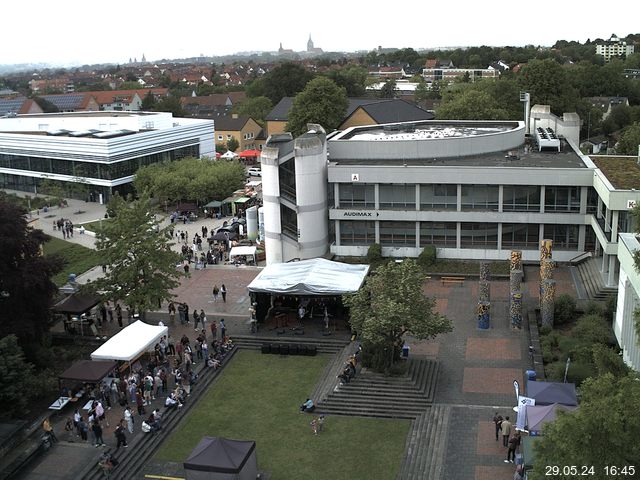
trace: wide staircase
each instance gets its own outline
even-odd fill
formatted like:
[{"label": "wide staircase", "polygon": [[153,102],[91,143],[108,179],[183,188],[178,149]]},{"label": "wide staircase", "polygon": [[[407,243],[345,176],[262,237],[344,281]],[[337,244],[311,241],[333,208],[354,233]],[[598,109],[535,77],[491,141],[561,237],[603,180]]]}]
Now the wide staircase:
[{"label": "wide staircase", "polygon": [[308,337],[295,335],[291,336],[287,335],[275,336],[241,335],[234,335],[233,340],[234,344],[244,349],[260,350],[263,345],[268,344],[302,345],[307,346],[314,345],[319,353],[323,353],[334,354],[339,352],[349,343],[349,339],[343,339],[332,337]]},{"label": "wide staircase", "polygon": [[398,478],[400,480],[442,480],[445,455],[446,440],[451,412],[451,406],[434,404],[426,411],[417,416],[412,422],[411,429],[407,438],[404,459]]},{"label": "wide staircase", "polygon": [[617,287],[609,287],[605,285],[602,275],[598,269],[598,265],[602,260],[599,258],[590,258],[577,265],[577,269],[579,274],[580,279],[585,289],[588,299],[597,300],[601,301],[617,294]]},{"label": "wide staircase", "polygon": [[[333,390],[324,398],[320,397],[317,410],[324,414],[413,419],[426,411],[433,401],[439,366],[437,361],[425,359],[413,358],[409,361],[408,371],[405,376],[397,377],[386,376],[363,368],[349,383],[341,385],[335,377],[331,381],[335,382]],[[341,359],[342,363],[347,359]]]}]

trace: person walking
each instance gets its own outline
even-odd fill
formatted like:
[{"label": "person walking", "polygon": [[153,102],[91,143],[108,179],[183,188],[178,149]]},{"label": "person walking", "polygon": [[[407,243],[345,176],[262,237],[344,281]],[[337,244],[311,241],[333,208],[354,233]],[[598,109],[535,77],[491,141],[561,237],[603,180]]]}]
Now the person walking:
[{"label": "person walking", "polygon": [[199,315],[201,326],[202,329],[206,329],[206,326],[207,318],[203,309],[201,309]]},{"label": "person walking", "polygon": [[224,344],[224,340],[226,335],[226,326],[223,318],[221,319],[220,320],[220,326],[221,336],[221,340]]},{"label": "person walking", "polygon": [[122,419],[118,424],[118,425],[115,430],[115,434],[117,441],[117,443],[116,450],[120,448],[121,447],[119,446],[128,447],[125,431],[124,425],[124,420]]},{"label": "person walking", "polygon": [[82,416],[80,416],[80,419],[78,423],[78,428],[82,440],[87,441],[88,439],[88,426],[84,420]]},{"label": "person walking", "polygon": [[193,314],[194,330],[197,331],[198,331],[198,325],[200,321],[200,317],[196,309],[193,310]]},{"label": "person walking", "polygon": [[210,328],[212,336],[212,343],[213,341],[214,343],[217,338],[217,325],[215,320],[214,318],[211,322]]},{"label": "person walking", "polygon": [[495,437],[496,441],[498,441],[501,428],[501,424],[503,420],[502,416],[497,412],[496,412],[493,418],[493,421],[495,425]]},{"label": "person walking", "polygon": [[43,422],[42,427],[44,432],[50,439],[52,443],[58,442],[58,440],[55,434],[49,418],[46,418]]},{"label": "person walking", "polygon": [[220,288],[220,293],[222,297],[223,302],[226,303],[226,299],[227,291],[225,284],[222,284]]},{"label": "person walking", "polygon": [[214,302],[216,302],[218,301],[219,289],[217,285],[214,285],[212,290],[212,294]]},{"label": "person walking", "polygon": [[507,459],[503,462],[508,463],[515,463],[515,457],[516,451],[520,443],[520,432],[516,431],[510,438],[508,444]]},{"label": "person walking", "polygon": [[504,420],[502,421],[501,425],[501,429],[503,437],[503,445],[504,447],[508,447],[508,441],[510,437],[511,433],[512,425],[510,421],[509,422],[510,417],[506,416]]},{"label": "person walking", "polygon": [[124,414],[124,419],[126,422],[129,433],[133,434],[134,432],[134,415],[129,406],[128,405],[125,409]]},{"label": "person walking", "polygon": [[98,419],[93,420],[92,428],[91,426],[95,440],[95,447],[103,446],[107,446],[106,445],[102,437],[103,433],[103,430]]},{"label": "person walking", "polygon": [[117,304],[115,308],[116,312],[116,316],[119,327],[122,328],[123,326],[123,321],[122,323],[123,318],[122,313],[122,306],[121,308],[120,304]]}]

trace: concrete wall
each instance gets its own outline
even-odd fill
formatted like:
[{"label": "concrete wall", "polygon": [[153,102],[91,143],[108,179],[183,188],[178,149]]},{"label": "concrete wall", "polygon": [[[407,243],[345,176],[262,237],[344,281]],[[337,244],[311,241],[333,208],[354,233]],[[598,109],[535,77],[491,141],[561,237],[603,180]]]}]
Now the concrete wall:
[{"label": "concrete wall", "polygon": [[640,248],[640,244],[634,234],[624,233],[620,235],[618,254],[620,266],[616,315],[614,323],[614,333],[623,352],[623,360],[636,371],[640,371],[640,347],[638,343],[639,339],[635,329],[634,311],[640,304],[640,276],[634,267],[633,253]]}]

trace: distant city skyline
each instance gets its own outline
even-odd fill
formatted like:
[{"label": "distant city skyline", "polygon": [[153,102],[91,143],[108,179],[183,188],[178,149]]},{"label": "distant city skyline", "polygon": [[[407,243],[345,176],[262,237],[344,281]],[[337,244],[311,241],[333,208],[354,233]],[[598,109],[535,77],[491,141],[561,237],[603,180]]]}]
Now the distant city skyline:
[{"label": "distant city skyline", "polygon": [[311,9],[302,4],[271,1],[271,9],[256,0],[245,0],[241,9],[221,8],[224,3],[199,0],[182,5],[180,9],[170,8],[161,3],[156,5],[115,0],[98,8],[79,0],[67,0],[62,7],[54,2],[34,0],[26,11],[22,5],[11,2],[4,7],[3,24],[2,37],[4,46],[0,52],[0,64],[44,63],[56,66],[104,63],[126,63],[130,58],[140,60],[143,54],[149,62],[165,59],[228,55],[243,52],[276,52],[281,44],[285,50],[304,51],[310,34],[316,47],[328,52],[369,51],[378,48],[413,48],[417,50],[442,47],[551,45],[560,39],[584,43],[587,39],[608,38],[613,32],[621,37],[640,31],[634,13],[638,11],[635,1],[625,0],[616,3],[616,14],[606,16],[616,23],[603,22],[598,15],[603,3],[589,0],[576,4],[569,2],[543,3],[540,8],[527,9],[524,4],[503,0],[472,2],[465,0],[452,4],[444,2],[427,3],[409,0],[400,4],[325,1]]}]

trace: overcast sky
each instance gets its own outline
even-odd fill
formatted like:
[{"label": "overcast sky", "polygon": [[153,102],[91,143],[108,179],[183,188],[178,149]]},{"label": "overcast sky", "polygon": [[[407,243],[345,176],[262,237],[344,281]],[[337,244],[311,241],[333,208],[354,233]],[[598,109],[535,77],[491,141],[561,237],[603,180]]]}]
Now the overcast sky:
[{"label": "overcast sky", "polygon": [[601,13],[604,3],[593,0],[524,2],[509,0],[471,1],[467,0],[341,1],[256,1],[227,2],[220,0],[193,0],[189,2],[152,2],[113,0],[106,2],[82,0],[34,0],[24,3],[12,1],[2,5],[0,64],[45,62],[56,65],[101,63],[105,62],[124,63],[135,56],[139,61],[144,53],[147,60],[231,54],[246,51],[276,51],[281,41],[284,48],[300,51],[305,49],[310,34],[316,46],[328,51],[371,50],[379,46],[416,49],[458,46],[551,45],[558,39],[584,41],[588,38],[607,38],[613,33],[622,36],[640,31],[637,20],[640,7],[636,0],[615,1],[615,12]]}]

